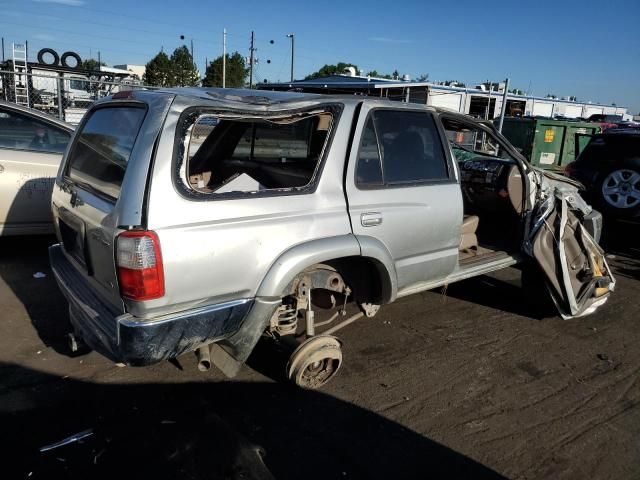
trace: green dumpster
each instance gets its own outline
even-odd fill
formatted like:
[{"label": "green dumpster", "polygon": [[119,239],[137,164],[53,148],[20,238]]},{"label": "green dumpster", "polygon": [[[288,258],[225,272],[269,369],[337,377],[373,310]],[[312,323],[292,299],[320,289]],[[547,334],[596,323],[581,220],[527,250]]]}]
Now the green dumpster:
[{"label": "green dumpster", "polygon": [[598,124],[568,120],[554,120],[550,119],[506,117],[504,120],[502,134],[529,159],[532,164],[545,169],[562,171],[566,165],[575,159],[576,139],[576,134],[582,134],[577,137],[581,147],[585,146],[589,139],[586,135],[590,135],[601,132]]}]

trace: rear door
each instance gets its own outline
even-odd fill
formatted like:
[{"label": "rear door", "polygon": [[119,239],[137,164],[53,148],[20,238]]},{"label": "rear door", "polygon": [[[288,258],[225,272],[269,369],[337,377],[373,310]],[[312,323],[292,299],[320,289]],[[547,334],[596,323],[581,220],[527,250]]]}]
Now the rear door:
[{"label": "rear door", "polygon": [[0,108],[0,229],[3,234],[23,234],[36,233],[53,230],[50,206],[52,188],[63,153],[69,141],[71,132],[23,112],[8,108]]},{"label": "rear door", "polygon": [[463,210],[461,192],[440,125],[432,113],[423,109],[401,108],[371,108],[364,105],[358,119],[346,179],[349,213],[353,231],[359,238],[371,237],[385,246],[393,260],[398,278],[398,291],[402,295],[402,289],[418,283],[439,279],[449,275],[457,265]]},{"label": "rear door", "polygon": [[[90,111],[84,119],[71,147],[65,163],[59,174],[59,186],[54,194],[53,208],[57,232],[66,254],[102,296],[119,309],[123,309],[118,289],[114,258],[115,237],[122,230],[117,213],[117,205],[121,199],[123,182],[133,150],[147,112],[145,103],[107,103]],[[144,182],[137,188],[145,190]]]}]

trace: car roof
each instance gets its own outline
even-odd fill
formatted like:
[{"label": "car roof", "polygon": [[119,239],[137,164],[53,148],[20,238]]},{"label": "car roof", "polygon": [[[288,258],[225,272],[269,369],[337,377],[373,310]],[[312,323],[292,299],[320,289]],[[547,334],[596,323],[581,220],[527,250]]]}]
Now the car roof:
[{"label": "car roof", "polygon": [[[364,102],[393,106],[399,108],[415,107],[419,105],[389,100],[384,98],[345,94],[320,94],[289,91],[277,91],[233,88],[193,87],[180,87],[178,88],[164,88],[144,91],[144,95],[165,95],[169,94],[190,99],[197,103],[201,101],[221,103],[238,106],[238,104],[249,105],[253,107],[266,107],[290,104],[344,103],[354,105]],[[437,111],[434,107],[420,105],[430,111]],[[142,91],[134,90],[134,97]]]},{"label": "car roof", "polygon": [[38,110],[24,106],[13,103],[0,100],[0,107],[19,112],[38,118],[40,120],[53,124],[72,133],[75,128],[74,126],[57,118]]}]

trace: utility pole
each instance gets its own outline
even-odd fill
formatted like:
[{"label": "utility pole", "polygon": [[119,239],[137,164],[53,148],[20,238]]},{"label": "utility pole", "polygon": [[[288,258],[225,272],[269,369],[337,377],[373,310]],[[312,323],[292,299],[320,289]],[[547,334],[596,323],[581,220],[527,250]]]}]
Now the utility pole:
[{"label": "utility pole", "polygon": [[191,38],[190,45],[190,51],[192,59],[192,63],[195,68],[194,52],[193,51],[193,41]]},{"label": "utility pole", "polygon": [[287,34],[287,38],[291,38],[291,66],[290,81],[293,82],[294,80],[294,35],[295,34],[291,33]]},{"label": "utility pole", "polygon": [[222,88],[226,88],[226,52],[227,32],[225,27],[223,30],[223,48],[222,79]]},{"label": "utility pole", "polygon": [[252,89],[253,87],[253,76],[254,54],[254,31],[251,32],[250,54],[250,61],[249,59],[250,67],[249,65],[250,71],[250,77],[249,88]]},{"label": "utility pole", "polygon": [[503,99],[500,117],[499,121],[498,130],[501,134],[502,131],[503,123],[507,105],[507,97],[509,85],[509,78],[506,78],[505,83],[505,85],[503,95]]}]

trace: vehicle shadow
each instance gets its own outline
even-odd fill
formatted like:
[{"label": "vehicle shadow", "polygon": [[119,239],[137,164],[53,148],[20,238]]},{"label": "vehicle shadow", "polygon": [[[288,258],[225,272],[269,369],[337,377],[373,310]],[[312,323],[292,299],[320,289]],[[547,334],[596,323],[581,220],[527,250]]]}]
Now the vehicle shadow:
[{"label": "vehicle shadow", "polygon": [[475,277],[449,285],[441,291],[444,295],[476,304],[511,313],[535,320],[541,320],[549,316],[549,312],[536,305],[536,299],[532,298],[528,292],[522,288],[520,278],[505,280],[492,274]]},{"label": "vehicle shadow", "polygon": [[608,255],[608,261],[616,274],[633,279],[640,279],[640,225],[636,224],[619,222],[606,222],[601,241],[601,245]]},{"label": "vehicle shadow", "polygon": [[[381,416],[325,394],[273,383],[224,382],[175,384],[99,384],[57,377],[17,365],[0,363],[0,375],[6,380],[0,391],[0,421],[3,427],[0,445],[4,478],[107,479],[119,478],[244,479],[326,479],[455,478],[498,479],[504,477],[475,461]],[[89,436],[80,441],[45,452],[38,449],[79,432],[86,432]]]},{"label": "vehicle shadow", "polygon": [[[0,238],[0,277],[7,285],[24,307],[27,314],[37,333],[44,344],[59,353],[71,354],[66,342],[65,334],[71,331],[68,315],[68,309],[66,301],[58,289],[49,264],[48,253],[48,246],[57,242],[54,236],[30,236],[28,237],[6,237]],[[11,320],[5,317],[5,322]]]}]

